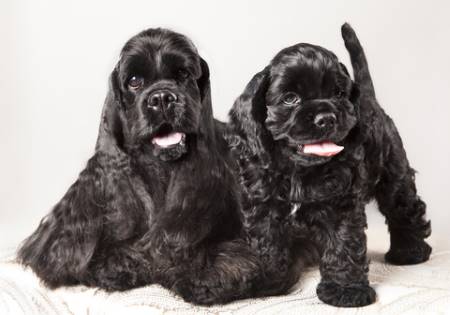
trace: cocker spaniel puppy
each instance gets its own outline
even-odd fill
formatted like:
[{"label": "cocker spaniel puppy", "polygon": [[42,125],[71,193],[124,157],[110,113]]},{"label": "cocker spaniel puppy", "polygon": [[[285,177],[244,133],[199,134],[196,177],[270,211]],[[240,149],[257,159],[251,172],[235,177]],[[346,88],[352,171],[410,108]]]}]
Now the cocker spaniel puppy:
[{"label": "cocker spaniel puppy", "polygon": [[317,252],[320,262],[321,281],[317,289],[318,296],[323,302],[337,306],[351,307],[367,305],[375,301],[376,294],[367,281],[368,261],[366,257],[366,219],[364,207],[374,197],[386,219],[390,232],[391,246],[385,257],[389,263],[401,265],[421,263],[429,258],[431,247],[423,240],[431,234],[430,222],[425,219],[425,204],[416,193],[414,170],[410,167],[401,139],[393,122],[377,102],[365,55],[357,37],[350,25],[346,24],[342,28],[343,39],[350,55],[355,78],[353,82],[344,66],[333,53],[321,47],[308,44],[299,44],[281,50],[266,68],[254,76],[231,110],[228,139],[239,166],[240,181],[244,190],[243,205],[245,224],[249,231],[253,246],[258,252],[268,275],[278,275],[278,287],[283,288],[298,278],[298,271],[295,267],[296,259],[312,260]]},{"label": "cocker spaniel puppy", "polygon": [[192,42],[183,35],[164,29],[148,29],[130,39],[123,48],[120,59],[110,77],[110,88],[104,106],[95,153],[77,179],[54,209],[44,218],[37,229],[23,244],[18,254],[19,261],[32,268],[45,284],[52,288],[67,285],[81,284],[103,288],[109,291],[124,290],[153,283],[158,283],[180,294],[185,300],[200,304],[224,303],[234,299],[252,296],[255,289],[253,281],[260,281],[261,272],[257,257],[251,253],[242,236],[242,228],[238,184],[228,165],[230,157],[227,146],[219,132],[222,124],[213,121],[210,95],[209,72],[207,64],[198,54]]}]

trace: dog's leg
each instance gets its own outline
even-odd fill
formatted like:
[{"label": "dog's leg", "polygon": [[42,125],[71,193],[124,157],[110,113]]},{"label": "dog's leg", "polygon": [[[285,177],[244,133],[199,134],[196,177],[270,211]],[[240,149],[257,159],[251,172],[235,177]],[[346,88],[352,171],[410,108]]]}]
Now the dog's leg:
[{"label": "dog's leg", "polygon": [[[300,271],[289,259],[288,242],[287,238],[281,233],[282,227],[274,221],[271,225],[261,217],[258,224],[254,224],[250,233],[250,244],[242,239],[222,242],[216,246],[210,244],[208,249],[193,249],[189,252],[196,253],[190,261],[183,260],[179,257],[171,260],[179,260],[179,266],[166,272],[167,276],[162,285],[175,291],[187,301],[193,303],[203,305],[222,304],[238,299],[283,294],[298,280]],[[186,257],[192,255],[187,252]],[[174,278],[175,274],[180,278]]]},{"label": "dog's leg", "polygon": [[416,264],[428,260],[432,249],[424,240],[431,234],[431,228],[430,221],[425,219],[426,205],[417,194],[416,189],[414,171],[409,165],[404,151],[399,137],[396,133],[395,138],[401,143],[392,148],[390,156],[386,160],[381,179],[377,185],[376,192],[376,199],[378,203],[380,211],[385,215],[390,233],[390,248],[385,257],[386,261],[398,265]]},{"label": "dog's leg", "polygon": [[289,220],[282,219],[278,214],[283,206],[282,204],[272,205],[267,204],[254,207],[252,213],[245,213],[247,231],[252,249],[258,256],[263,268],[265,277],[265,283],[260,285],[260,295],[277,295],[286,293],[299,279],[301,271],[295,264],[296,260],[293,242],[289,224]]},{"label": "dog's leg", "polygon": [[137,250],[129,246],[116,245],[106,249],[96,254],[93,258],[84,277],[81,280],[81,284],[98,287],[108,291],[122,291],[146,285],[152,283],[152,271],[150,261]]},{"label": "dog's leg", "polygon": [[[248,246],[241,240],[222,242],[217,247],[212,250],[208,249],[203,252],[205,256],[201,258],[205,264],[199,265],[197,269],[186,268],[186,272],[180,274],[178,279],[173,279],[174,283],[169,287],[182,297],[185,301],[201,305],[223,304],[238,299],[254,297],[262,282],[263,274],[257,257],[253,254]],[[190,263],[186,261],[186,266]],[[169,285],[163,283],[166,287]]]},{"label": "dog's leg", "polygon": [[292,211],[289,207],[289,203],[272,201],[266,201],[262,203],[256,202],[242,212],[244,216],[244,228],[248,238],[252,250],[257,256],[262,266],[264,274],[264,281],[258,285],[257,295],[261,296],[278,295],[286,293],[298,280],[303,269],[304,257],[299,257],[300,251],[297,250],[294,243],[296,239],[292,229],[292,219],[289,215]]},{"label": "dog's leg", "polygon": [[320,264],[320,270],[322,278],[317,288],[317,292],[319,299],[328,304],[343,307],[358,307],[368,305],[374,302],[376,298],[376,293],[369,285],[367,274],[368,272],[368,262],[366,256],[366,238],[364,230],[366,225],[366,219],[362,207],[358,207],[356,210],[343,213],[344,217],[338,222],[324,224],[320,231],[319,240],[323,247],[323,251]]}]

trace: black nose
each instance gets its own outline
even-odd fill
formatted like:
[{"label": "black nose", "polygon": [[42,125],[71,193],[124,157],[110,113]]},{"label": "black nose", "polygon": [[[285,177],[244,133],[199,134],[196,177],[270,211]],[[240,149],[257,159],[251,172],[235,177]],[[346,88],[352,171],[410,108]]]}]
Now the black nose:
[{"label": "black nose", "polygon": [[333,128],[336,122],[336,118],[335,114],[331,113],[319,113],[314,119],[314,123],[317,127],[322,128]]},{"label": "black nose", "polygon": [[152,106],[167,106],[177,100],[177,96],[173,93],[167,90],[157,90],[150,94],[149,99],[149,105]]}]

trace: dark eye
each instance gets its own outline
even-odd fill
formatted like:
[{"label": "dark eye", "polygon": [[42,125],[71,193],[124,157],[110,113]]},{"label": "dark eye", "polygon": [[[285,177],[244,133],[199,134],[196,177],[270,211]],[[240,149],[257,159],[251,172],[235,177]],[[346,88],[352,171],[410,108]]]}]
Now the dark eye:
[{"label": "dark eye", "polygon": [[140,76],[136,75],[131,77],[128,82],[128,87],[133,90],[136,90],[143,86],[144,81],[144,78]]},{"label": "dark eye", "polygon": [[190,76],[190,72],[188,70],[184,69],[179,69],[178,72],[178,76],[182,79],[186,79]]},{"label": "dark eye", "polygon": [[285,94],[282,100],[283,102],[284,103],[288,105],[292,105],[300,103],[300,98],[297,94],[292,92],[289,92]]}]

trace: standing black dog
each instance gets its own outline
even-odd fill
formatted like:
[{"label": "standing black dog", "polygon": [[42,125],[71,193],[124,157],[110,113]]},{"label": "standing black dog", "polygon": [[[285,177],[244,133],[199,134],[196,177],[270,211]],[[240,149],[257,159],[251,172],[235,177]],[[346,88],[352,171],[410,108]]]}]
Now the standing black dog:
[{"label": "standing black dog", "polygon": [[[413,264],[427,261],[432,248],[423,240],[431,234],[430,222],[425,220],[425,203],[417,196],[414,180],[414,170],[410,167],[400,137],[392,120],[384,112],[377,101],[364,52],[352,28],[346,23],[342,28],[342,34],[353,64],[355,83],[351,79],[346,69],[332,52],[320,47],[307,44],[299,44],[282,50],[263,71],[254,76],[234,105],[230,113],[230,144],[239,164],[240,181],[245,191],[243,202],[245,222],[251,236],[253,247],[258,250],[268,275],[278,275],[278,281],[272,283],[286,289],[298,276],[298,270],[294,268],[296,259],[314,258],[314,248],[320,256],[320,270],[322,278],[317,290],[318,298],[331,305],[349,307],[366,305],[374,302],[376,295],[368,283],[365,233],[366,221],[364,206],[371,198],[376,198],[380,210],[386,217],[391,239],[391,246],[386,256],[387,261],[394,264]],[[308,249],[308,254],[298,252],[300,248]]]},{"label": "standing black dog", "polygon": [[65,285],[83,284],[111,290],[124,290],[152,283],[158,283],[178,293],[188,301],[201,304],[223,303],[253,295],[253,281],[259,281],[261,273],[258,261],[243,241],[238,184],[228,165],[228,149],[213,120],[210,95],[209,72],[206,62],[199,56],[195,47],[185,36],[163,29],[148,29],[130,39],[123,48],[120,59],[110,78],[110,89],[105,102],[95,153],[77,180],[62,199],[42,221],[37,229],[23,244],[18,255],[21,262],[33,269],[46,285],[53,288]]}]

